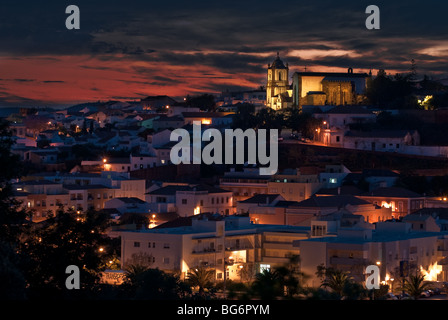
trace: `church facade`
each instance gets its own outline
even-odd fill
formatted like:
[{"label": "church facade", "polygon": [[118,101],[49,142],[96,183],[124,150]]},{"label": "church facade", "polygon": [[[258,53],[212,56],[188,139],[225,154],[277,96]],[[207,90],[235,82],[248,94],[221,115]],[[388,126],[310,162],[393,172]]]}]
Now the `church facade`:
[{"label": "church facade", "polygon": [[277,56],[273,63],[268,65],[266,92],[266,106],[276,110],[283,109],[294,106],[300,108],[306,105],[313,106],[334,105],[332,106],[347,105],[358,105],[363,103],[365,99],[365,91],[371,74],[363,73],[354,73],[352,68],[348,69],[347,73],[341,72],[295,72],[292,77],[292,83],[289,85],[289,69],[288,64],[285,65],[277,52]]},{"label": "church facade", "polygon": [[279,52],[276,58],[272,64],[268,64],[267,73],[266,98],[266,106],[276,110],[288,108],[292,105],[292,92],[291,87],[289,83],[289,68],[287,63],[285,67],[285,65],[279,56]]}]

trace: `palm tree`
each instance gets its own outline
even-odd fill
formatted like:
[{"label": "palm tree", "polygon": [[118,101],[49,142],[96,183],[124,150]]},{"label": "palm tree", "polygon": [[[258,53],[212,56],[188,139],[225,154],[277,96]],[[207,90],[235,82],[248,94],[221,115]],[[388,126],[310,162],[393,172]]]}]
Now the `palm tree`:
[{"label": "palm tree", "polygon": [[257,274],[254,282],[253,283],[251,288],[254,294],[259,297],[263,300],[271,300],[277,298],[275,297],[283,296],[283,288],[281,284],[281,276],[278,272],[265,269],[263,272]]},{"label": "palm tree", "polygon": [[420,275],[416,274],[418,275],[412,275],[408,278],[410,279],[405,279],[405,281],[404,285],[402,289],[406,292],[411,296],[417,299],[420,297],[421,293],[427,289],[429,285],[429,283],[425,283],[424,280],[425,276],[424,275]]},{"label": "palm tree", "polygon": [[282,266],[274,268],[276,272],[284,289],[284,293],[287,297],[291,298],[296,295],[301,291],[304,280],[309,276],[300,271],[300,256],[294,255],[289,258],[289,262]]},{"label": "palm tree", "polygon": [[191,269],[187,276],[187,282],[190,286],[195,287],[199,287],[199,293],[200,295],[204,294],[204,289],[209,286],[215,275],[215,270],[201,267],[199,268]]},{"label": "palm tree", "polygon": [[135,283],[138,277],[150,268],[146,266],[141,264],[131,264],[133,265],[129,265],[125,268],[126,276],[127,280],[131,283]]},{"label": "palm tree", "polygon": [[321,286],[328,287],[330,288],[341,297],[343,296],[344,290],[351,281],[351,277],[346,273],[340,270],[327,270],[330,272],[327,272],[326,276],[327,276]]}]

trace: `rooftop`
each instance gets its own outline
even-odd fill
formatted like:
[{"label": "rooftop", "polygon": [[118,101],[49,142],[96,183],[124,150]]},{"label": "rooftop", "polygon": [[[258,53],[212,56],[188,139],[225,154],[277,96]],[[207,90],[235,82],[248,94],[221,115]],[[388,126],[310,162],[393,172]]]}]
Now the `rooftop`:
[{"label": "rooftop", "polygon": [[243,223],[242,224],[236,223],[232,223],[236,221],[234,220],[248,218],[234,215],[230,216],[222,216],[218,214],[204,213],[198,216],[180,217],[151,229],[137,230],[123,230],[123,232],[155,233],[160,233],[177,235],[188,234],[201,234],[214,233],[214,229],[204,228],[195,228],[193,225],[193,220],[203,220],[204,222],[211,221],[225,221],[225,231],[232,234],[249,233],[251,234],[265,232],[280,232],[301,233],[308,234],[310,230],[310,227],[279,225]]},{"label": "rooftop", "polygon": [[134,197],[117,197],[113,199],[117,199],[125,203],[130,204],[142,204],[146,203],[146,202],[138,198]]},{"label": "rooftop", "polygon": [[398,187],[382,187],[362,194],[361,196],[369,197],[367,196],[376,197],[385,197],[406,198],[417,198],[422,197],[422,195],[404,188]]},{"label": "rooftop", "polygon": [[295,207],[321,208],[328,207],[336,207],[341,208],[347,205],[361,205],[370,204],[370,202],[351,195],[337,195],[333,196],[313,196],[309,198],[298,203]]},{"label": "rooftop", "polygon": [[81,190],[100,189],[112,189],[109,187],[104,185],[98,184],[81,185],[73,184],[64,184],[63,187],[64,188],[68,190]]},{"label": "rooftop", "polygon": [[448,234],[445,232],[425,232],[420,231],[416,232],[406,232],[408,233],[400,232],[379,232],[381,233],[373,232],[371,239],[365,239],[358,237],[334,237],[334,236],[318,238],[312,238],[299,241],[310,241],[319,242],[336,243],[359,244],[373,243],[382,242],[388,242],[404,240],[423,238],[432,237],[438,237],[442,234]]},{"label": "rooftop", "polygon": [[169,185],[155,190],[148,193],[146,194],[155,195],[175,195],[177,191],[181,191],[198,192],[205,191],[209,193],[227,193],[231,192],[220,188],[213,187],[205,185],[194,185],[190,186],[184,185]]},{"label": "rooftop", "polygon": [[314,76],[333,77],[338,77],[347,78],[345,77],[352,78],[366,78],[370,76],[366,73],[348,73],[324,72],[296,72],[295,74],[302,76]]},{"label": "rooftop", "polygon": [[264,204],[268,203],[269,204],[271,203],[280,196],[282,200],[284,198],[279,195],[280,194],[258,194],[256,195],[251,197],[245,200],[239,202],[242,203],[247,203]]}]

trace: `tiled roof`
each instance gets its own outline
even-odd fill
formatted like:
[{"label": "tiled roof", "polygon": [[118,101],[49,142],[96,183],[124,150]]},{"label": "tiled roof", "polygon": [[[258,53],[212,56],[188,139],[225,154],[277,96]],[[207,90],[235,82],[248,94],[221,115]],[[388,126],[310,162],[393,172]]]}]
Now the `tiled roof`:
[{"label": "tiled roof", "polygon": [[413,198],[422,197],[422,195],[404,188],[398,187],[382,187],[362,194],[362,196],[381,197],[386,197],[405,198]]},{"label": "tiled roof", "polygon": [[334,196],[313,196],[308,199],[302,201],[297,204],[296,207],[306,207],[317,208],[332,207],[336,207],[341,208],[347,205],[358,205],[371,204],[367,201],[350,195],[338,195]]}]

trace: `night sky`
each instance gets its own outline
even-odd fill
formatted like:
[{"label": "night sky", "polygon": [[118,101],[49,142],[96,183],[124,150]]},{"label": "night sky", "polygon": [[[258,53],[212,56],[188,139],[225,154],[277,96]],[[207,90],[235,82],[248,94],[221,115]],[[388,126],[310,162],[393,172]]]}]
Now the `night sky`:
[{"label": "night sky", "polygon": [[[136,0],[118,1],[3,1],[0,6],[0,106],[69,105],[88,101],[139,99],[149,95],[169,95],[176,98],[203,93],[218,93],[225,90],[253,89],[265,84],[266,66],[275,58],[277,50],[285,63],[289,62],[290,74],[298,71],[332,71],[344,71],[351,67],[357,72],[376,72],[381,68],[392,74],[409,72],[411,58],[416,60],[418,73],[440,78],[448,78],[448,3],[440,1],[331,1],[322,0],[306,1],[211,1],[169,1]],[[376,4],[381,9],[381,30],[366,30],[366,6]],[[65,8],[72,3],[80,8],[81,30],[67,30]]]}]

